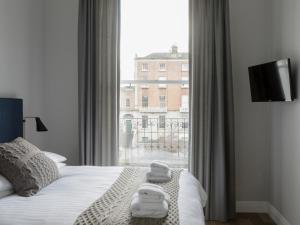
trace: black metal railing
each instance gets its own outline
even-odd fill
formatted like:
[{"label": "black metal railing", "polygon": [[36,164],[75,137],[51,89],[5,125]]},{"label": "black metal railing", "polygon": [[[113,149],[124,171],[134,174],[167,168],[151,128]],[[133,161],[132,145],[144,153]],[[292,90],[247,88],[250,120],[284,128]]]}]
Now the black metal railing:
[{"label": "black metal railing", "polygon": [[164,151],[172,153],[178,153],[178,155],[181,153],[186,154],[188,149],[189,129],[189,122],[188,118],[164,118],[166,117],[152,118],[144,117],[142,118],[124,118],[120,119],[120,147],[126,149],[133,149],[142,148],[146,151],[154,151],[152,150]]}]

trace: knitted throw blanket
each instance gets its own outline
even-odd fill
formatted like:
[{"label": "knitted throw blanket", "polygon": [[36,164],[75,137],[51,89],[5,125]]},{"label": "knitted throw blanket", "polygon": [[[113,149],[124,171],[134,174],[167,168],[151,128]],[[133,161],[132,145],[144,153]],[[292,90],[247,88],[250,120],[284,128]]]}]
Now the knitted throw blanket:
[{"label": "knitted throw blanket", "polygon": [[182,170],[172,170],[172,180],[166,183],[156,183],[160,186],[170,195],[169,211],[167,217],[162,219],[136,218],[131,217],[130,206],[132,196],[137,190],[140,185],[146,181],[146,174],[147,170],[142,168],[124,168],[124,169],[118,178],[108,191],[103,196],[97,200],[86,210],[78,217],[74,225],[150,225],[179,225],[178,203],[177,205],[179,186],[179,178]]}]

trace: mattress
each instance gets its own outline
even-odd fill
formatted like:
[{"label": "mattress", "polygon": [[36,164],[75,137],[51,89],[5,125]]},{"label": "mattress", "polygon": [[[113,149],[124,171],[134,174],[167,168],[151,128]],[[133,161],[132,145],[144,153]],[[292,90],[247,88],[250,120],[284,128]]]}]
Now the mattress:
[{"label": "mattress", "polygon": [[[121,167],[99,167],[77,166],[67,166],[60,169],[62,177],[43,189],[33,197],[22,197],[13,195],[0,199],[0,225],[72,225],[80,214],[85,210],[98,198],[105,193],[119,176],[123,168]],[[181,173],[180,181],[180,185],[178,201],[180,225],[205,225],[202,205],[200,193],[203,192],[199,183],[189,172],[185,171]]]}]

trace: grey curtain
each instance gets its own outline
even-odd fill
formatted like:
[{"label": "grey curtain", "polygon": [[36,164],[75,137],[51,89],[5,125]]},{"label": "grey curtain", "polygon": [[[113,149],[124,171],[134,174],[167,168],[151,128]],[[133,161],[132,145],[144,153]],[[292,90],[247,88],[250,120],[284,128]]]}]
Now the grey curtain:
[{"label": "grey curtain", "polygon": [[229,0],[190,0],[190,48],[191,100],[190,104],[191,106],[190,115],[191,123],[190,146],[191,150],[190,159],[190,170],[202,183],[209,196],[208,203],[205,210],[206,219],[225,221],[235,216],[235,183],[234,130],[233,94],[231,64],[229,20]]},{"label": "grey curtain", "polygon": [[105,166],[116,165],[117,161],[118,145],[118,130],[119,74],[119,69],[120,17],[120,0],[79,0],[78,38],[79,91],[79,102],[80,156],[81,163],[85,165],[98,165]]}]

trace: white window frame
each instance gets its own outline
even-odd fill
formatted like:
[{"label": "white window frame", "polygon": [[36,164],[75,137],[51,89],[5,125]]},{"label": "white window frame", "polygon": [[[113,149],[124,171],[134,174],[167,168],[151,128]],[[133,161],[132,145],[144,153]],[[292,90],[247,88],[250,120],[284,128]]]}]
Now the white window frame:
[{"label": "white window frame", "polygon": [[148,63],[142,63],[141,66],[141,71],[146,72],[144,71],[149,71],[149,67]]},{"label": "white window frame", "polygon": [[184,108],[188,108],[189,106],[189,95],[182,95],[181,98],[181,107]]},{"label": "white window frame", "polygon": [[164,95],[160,95],[159,98],[159,102],[160,108],[165,108],[166,106],[166,96]]}]

